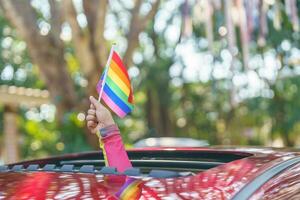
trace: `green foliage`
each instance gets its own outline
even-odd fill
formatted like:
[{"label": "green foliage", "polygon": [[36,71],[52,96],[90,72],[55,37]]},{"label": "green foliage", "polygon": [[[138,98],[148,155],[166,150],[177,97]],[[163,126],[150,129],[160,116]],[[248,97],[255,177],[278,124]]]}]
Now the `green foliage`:
[{"label": "green foliage", "polygon": [[[33,119],[29,119],[27,115],[29,111],[26,107],[20,109],[20,114],[19,118],[21,157],[27,159],[59,154],[91,150],[91,148],[87,143],[83,127],[84,126],[84,122],[77,120],[77,112],[66,113],[62,125],[52,120],[47,120],[40,117],[42,111],[42,107],[36,109],[35,114],[38,116]],[[45,85],[39,76],[40,74],[37,67],[31,63],[31,60],[28,55],[26,44],[24,41],[20,40],[16,33],[16,30],[8,24],[7,20],[2,16],[0,16],[0,71],[1,78],[0,80],[0,84],[5,85],[12,85],[21,87],[45,89]],[[69,71],[74,79],[79,92],[85,89],[80,86],[80,81],[82,81],[79,70],[78,62],[74,56],[72,56],[73,50],[71,48],[69,52],[66,56],[66,59],[69,67]],[[1,110],[0,125],[0,142],[3,143],[3,113]]]},{"label": "green foliage", "polygon": [[20,86],[32,88],[43,88],[45,87],[43,83],[38,76],[38,71],[37,67],[32,64],[30,59],[28,55],[26,43],[18,38],[17,35],[16,30],[11,27],[3,16],[0,16],[0,50],[1,54],[0,59],[0,67],[1,75],[0,84]]},{"label": "green foliage", "polygon": [[272,128],[272,132],[274,136],[282,135],[284,140],[287,145],[293,145],[295,141],[296,141],[298,137],[300,117],[300,113],[298,111],[300,104],[298,100],[300,97],[300,93],[298,92],[300,85],[300,81],[298,77],[294,77],[288,79],[278,80],[273,87],[274,94],[274,98],[270,101],[269,106],[269,111],[273,118],[273,122],[274,126]]},{"label": "green foliage", "polygon": [[71,112],[73,113],[66,113],[64,119],[63,125],[60,128],[61,140],[65,145],[65,149],[64,147],[63,153],[78,152],[82,151],[93,150],[92,149],[87,143],[84,131],[85,122],[84,121],[80,121],[77,116],[78,113],[77,113]]},{"label": "green foliage", "polygon": [[65,115],[63,124],[60,126],[54,122],[48,122],[45,120],[38,121],[34,120],[28,120],[24,115],[20,117],[20,125],[22,154],[21,156],[25,158],[33,158],[42,157],[59,154],[66,153],[78,152],[91,150],[91,147],[87,143],[86,138],[84,134],[83,127],[85,125],[83,121],[78,120],[77,113],[66,113]]},{"label": "green foliage", "polygon": [[[259,25],[254,25],[250,43],[250,58],[259,57],[264,62],[268,59],[266,54],[272,54],[278,64],[273,80],[269,80],[261,75],[260,70],[266,63],[252,67],[249,71],[258,76],[262,82],[263,88],[256,94],[241,98],[241,90],[250,91],[248,84],[237,87],[232,79],[237,75],[247,75],[247,70],[242,67],[242,45],[240,41],[239,28],[235,29],[238,51],[233,64],[234,69],[224,78],[216,78],[213,73],[215,69],[211,70],[209,80],[205,81],[199,79],[190,80],[184,76],[184,70],[189,67],[182,56],[178,54],[178,46],[191,42],[197,53],[206,53],[213,57],[210,67],[200,62],[198,68],[215,67],[224,65],[222,51],[227,50],[227,44],[226,37],[219,34],[219,27],[225,25],[225,18],[223,10],[216,10],[213,16],[213,52],[208,52],[208,48],[204,23],[193,23],[193,37],[180,40],[169,41],[168,28],[177,26],[181,16],[179,8],[173,10],[166,22],[166,27],[159,31],[155,30],[156,19],[153,19],[143,33],[144,41],[140,40],[140,46],[136,51],[141,58],[135,65],[139,73],[132,81],[134,86],[135,104],[134,112],[124,119],[115,118],[119,126],[124,140],[127,146],[131,146],[136,140],[150,136],[163,136],[168,134],[172,136],[189,137],[208,140],[210,144],[259,145],[271,145],[274,140],[281,139],[285,145],[293,146],[299,144],[300,118],[300,96],[299,61],[300,33],[294,31],[290,20],[284,10],[283,1],[280,1],[281,11],[281,29],[274,29],[272,17],[268,17],[268,33],[264,47],[258,45]],[[41,117],[43,108],[37,108],[36,115],[40,117],[32,118],[28,117],[29,108],[21,108],[19,118],[21,137],[20,141],[22,158],[34,158],[57,154],[92,150],[87,142],[84,130],[85,123],[78,118],[78,112],[74,111],[65,114],[61,123]],[[26,44],[17,36],[16,30],[0,15],[0,84],[11,85],[44,89],[45,85],[41,78],[37,67],[31,62]],[[65,59],[80,100],[84,98],[88,81],[83,78],[72,42],[66,42],[66,48]],[[0,118],[0,143],[3,139],[3,117],[1,113]],[[178,75],[173,76],[170,72],[174,65],[179,65]],[[234,103],[234,95],[239,96],[239,101]],[[164,1],[160,9],[167,9],[163,6],[170,1]],[[292,49],[298,50],[296,55],[292,55]],[[262,95],[266,89],[269,95]],[[119,30],[118,34],[123,34],[124,30]],[[290,47],[284,49],[284,43]],[[44,18],[40,11],[39,17]],[[197,73],[192,70],[188,73]],[[291,57],[295,57],[291,62]]]}]

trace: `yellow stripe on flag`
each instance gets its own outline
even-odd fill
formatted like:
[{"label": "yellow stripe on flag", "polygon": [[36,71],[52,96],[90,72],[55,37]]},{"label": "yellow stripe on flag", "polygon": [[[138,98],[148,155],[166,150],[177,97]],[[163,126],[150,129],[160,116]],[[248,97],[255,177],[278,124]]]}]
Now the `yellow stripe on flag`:
[{"label": "yellow stripe on flag", "polygon": [[130,82],[124,73],[117,64],[114,60],[112,60],[110,66],[110,67],[119,77],[127,86],[129,89],[130,87]]},{"label": "yellow stripe on flag", "polygon": [[125,95],[129,96],[130,90],[126,85],[119,77],[111,68],[109,68],[108,72],[108,76],[112,79],[110,80],[114,80],[112,81],[115,82],[118,87],[120,87],[120,88],[125,94]]}]

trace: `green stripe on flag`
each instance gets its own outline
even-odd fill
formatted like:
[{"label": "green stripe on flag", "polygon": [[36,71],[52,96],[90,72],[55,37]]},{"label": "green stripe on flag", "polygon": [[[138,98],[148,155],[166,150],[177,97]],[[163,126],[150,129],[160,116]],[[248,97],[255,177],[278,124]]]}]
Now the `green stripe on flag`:
[{"label": "green stripe on flag", "polygon": [[124,102],[129,108],[130,106],[130,109],[133,109],[133,105],[128,102],[128,96],[115,84],[109,76],[107,76],[106,81],[107,86]]}]

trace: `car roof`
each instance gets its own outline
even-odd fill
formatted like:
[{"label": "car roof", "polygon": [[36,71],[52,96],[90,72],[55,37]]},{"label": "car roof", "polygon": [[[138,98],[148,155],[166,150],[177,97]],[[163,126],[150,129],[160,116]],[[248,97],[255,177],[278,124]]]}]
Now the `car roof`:
[{"label": "car roof", "polygon": [[[210,197],[214,199],[228,198],[239,199],[240,195],[248,195],[249,198],[258,188],[255,186],[260,186],[271,179],[273,176],[265,177],[264,174],[276,171],[277,174],[283,170],[294,164],[299,162],[299,153],[269,148],[247,148],[229,147],[223,150],[219,147],[203,148],[152,148],[132,149],[128,151],[129,156],[133,163],[138,168],[132,169],[131,173],[114,173],[114,169],[100,167],[101,163],[99,152],[92,152],[67,155],[19,163],[7,166],[5,173],[0,173],[0,197],[3,192],[10,191],[14,196],[25,186],[19,183],[31,183],[31,181],[48,180],[42,183],[51,187],[40,187],[45,193],[58,194],[66,194],[71,191],[81,191],[76,195],[93,195],[92,192],[86,192],[80,185],[86,185],[97,194],[102,190],[101,194],[111,195],[129,178],[133,178],[140,180],[150,193],[163,197],[176,197],[200,199],[206,199]],[[89,172],[80,171],[81,168],[88,165],[94,166],[93,170]],[[44,170],[46,164],[51,164],[56,166],[54,171]],[[71,187],[68,190],[64,189],[59,185],[62,181]],[[40,165],[34,170],[27,169],[33,165]],[[248,187],[247,191],[242,190]],[[199,168],[198,172],[195,168]],[[179,174],[184,172],[187,174]],[[187,171],[184,170],[187,166]]]},{"label": "car roof", "polygon": [[148,138],[137,141],[133,146],[138,148],[145,147],[167,147],[171,146],[180,147],[200,147],[207,146],[209,145],[208,141],[204,140],[200,140],[191,138],[177,137],[150,137],[152,138]]}]

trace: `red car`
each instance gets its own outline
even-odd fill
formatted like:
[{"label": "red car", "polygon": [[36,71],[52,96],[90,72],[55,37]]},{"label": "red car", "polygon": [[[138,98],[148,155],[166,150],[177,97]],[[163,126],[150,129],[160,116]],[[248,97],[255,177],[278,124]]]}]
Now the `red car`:
[{"label": "red car", "polygon": [[149,148],[128,150],[128,155],[134,167],[121,174],[113,168],[104,167],[104,161],[99,152],[75,154],[45,159],[24,162],[7,166],[0,166],[0,199],[89,199],[127,199],[119,195],[126,181],[130,178],[138,182],[140,191],[130,192],[140,194],[139,199],[232,199],[236,200],[251,199],[300,199],[300,153],[276,149],[260,148],[241,148],[221,149],[211,148]]}]

